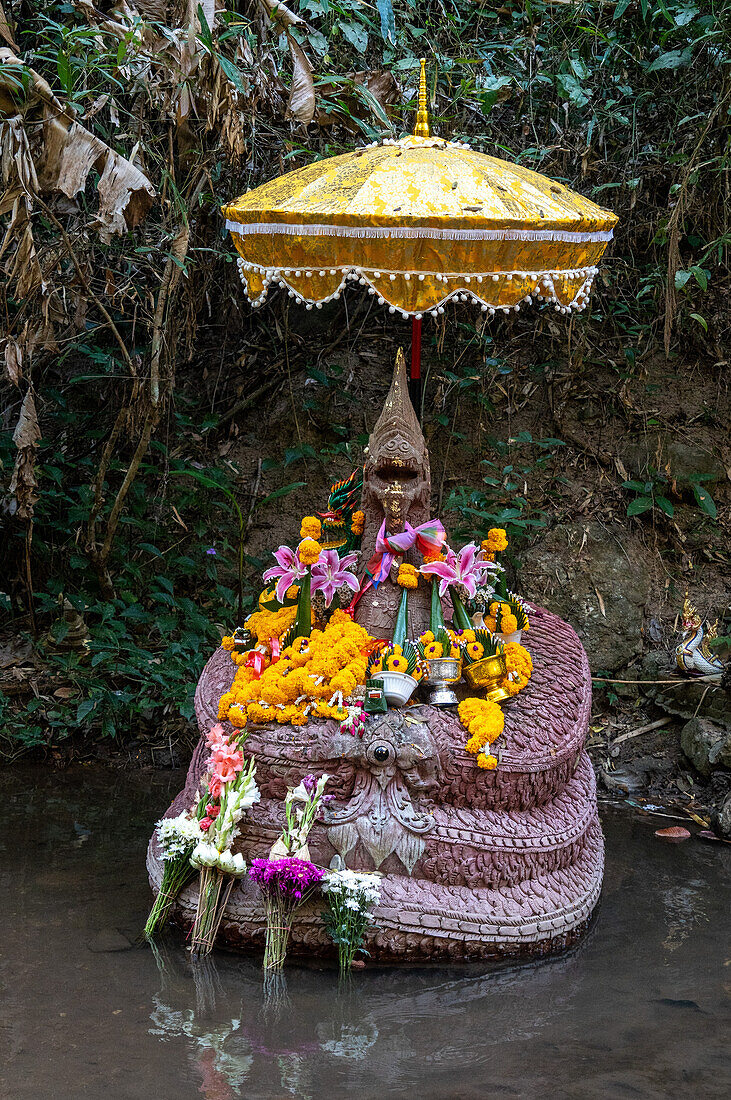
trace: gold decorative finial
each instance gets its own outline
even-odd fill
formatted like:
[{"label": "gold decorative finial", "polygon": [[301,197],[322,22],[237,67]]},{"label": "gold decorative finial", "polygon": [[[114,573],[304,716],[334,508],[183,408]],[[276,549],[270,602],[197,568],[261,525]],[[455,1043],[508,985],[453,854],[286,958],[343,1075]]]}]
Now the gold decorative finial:
[{"label": "gold decorative finial", "polygon": [[427,59],[421,58],[420,63],[421,68],[420,75],[418,101],[418,107],[414,132],[414,137],[419,137],[426,138],[430,137],[429,115],[427,105],[426,76],[425,67]]}]

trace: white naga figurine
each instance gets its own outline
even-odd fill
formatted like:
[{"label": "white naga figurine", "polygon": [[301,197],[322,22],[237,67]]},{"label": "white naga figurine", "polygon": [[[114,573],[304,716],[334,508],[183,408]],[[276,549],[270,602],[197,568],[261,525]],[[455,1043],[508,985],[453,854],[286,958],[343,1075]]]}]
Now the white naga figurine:
[{"label": "white naga figurine", "polygon": [[683,607],[682,616],[683,641],[675,649],[676,664],[680,670],[691,675],[715,676],[720,677],[724,667],[722,661],[710,651],[708,641],[716,636],[716,624],[711,625],[703,619],[686,596]]}]

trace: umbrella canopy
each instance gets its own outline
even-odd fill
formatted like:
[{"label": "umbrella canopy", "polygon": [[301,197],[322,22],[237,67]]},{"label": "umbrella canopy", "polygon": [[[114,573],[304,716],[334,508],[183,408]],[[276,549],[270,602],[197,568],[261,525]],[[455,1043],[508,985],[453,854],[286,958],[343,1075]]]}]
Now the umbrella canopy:
[{"label": "umbrella canopy", "polygon": [[416,135],[382,141],[347,154],[318,161],[251,190],[222,208],[239,255],[238,265],[247,295],[254,307],[262,304],[272,283],[285,287],[293,298],[311,308],[338,297],[349,279],[364,285],[394,312],[418,318],[427,312],[442,312],[449,299],[472,300],[488,312],[516,310],[533,298],[551,302],[564,313],[585,307],[598,263],[612,237],[616,216],[570,189],[528,169],[472,150],[468,145],[429,136],[423,61]]}]

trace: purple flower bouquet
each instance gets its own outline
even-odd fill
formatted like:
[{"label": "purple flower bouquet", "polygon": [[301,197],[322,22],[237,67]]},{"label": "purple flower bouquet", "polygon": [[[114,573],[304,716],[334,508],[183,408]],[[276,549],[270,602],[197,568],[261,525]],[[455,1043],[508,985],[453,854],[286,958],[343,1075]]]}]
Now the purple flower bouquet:
[{"label": "purple flower bouquet", "polygon": [[281,859],[254,859],[250,867],[250,876],[259,886],[264,897],[267,920],[266,941],[264,960],[265,972],[282,971],[286,955],[293,915],[300,906],[312,896],[325,874],[310,862],[293,857]]}]

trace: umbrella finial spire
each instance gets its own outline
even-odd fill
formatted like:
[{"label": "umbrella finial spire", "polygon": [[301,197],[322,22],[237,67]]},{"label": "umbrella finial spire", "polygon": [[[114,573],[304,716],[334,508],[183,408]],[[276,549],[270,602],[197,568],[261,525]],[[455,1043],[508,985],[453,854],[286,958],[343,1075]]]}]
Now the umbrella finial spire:
[{"label": "umbrella finial spire", "polygon": [[426,138],[430,137],[429,117],[427,103],[426,76],[425,68],[426,64],[426,58],[421,58],[420,63],[421,68],[420,73],[418,100],[418,107],[414,132],[414,137],[419,137]]}]

